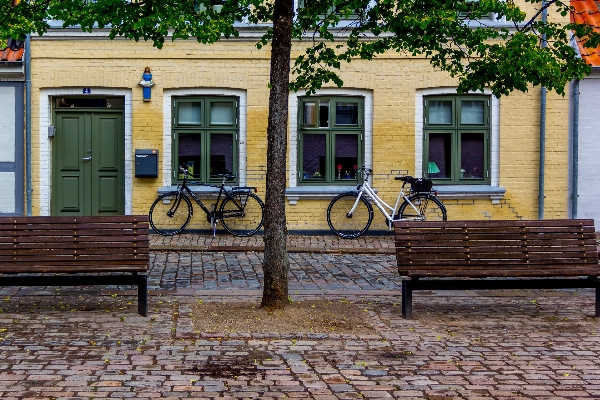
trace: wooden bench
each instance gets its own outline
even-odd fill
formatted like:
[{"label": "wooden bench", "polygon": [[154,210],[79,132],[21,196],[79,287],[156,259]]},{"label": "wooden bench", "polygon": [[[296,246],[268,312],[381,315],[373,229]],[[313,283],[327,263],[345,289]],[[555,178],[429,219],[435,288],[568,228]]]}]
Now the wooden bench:
[{"label": "wooden bench", "polygon": [[402,280],[402,314],[404,318],[412,318],[412,291],[417,290],[516,289],[595,288],[595,316],[600,316],[600,271],[593,220],[539,220],[521,221],[457,221],[435,222],[398,222],[394,223],[397,265]]},{"label": "wooden bench", "polygon": [[147,278],[145,274],[149,267],[149,228],[147,216],[128,216],[79,217],[0,217],[0,286],[68,286],[91,285],[138,285],[138,313],[146,317],[147,309]]}]

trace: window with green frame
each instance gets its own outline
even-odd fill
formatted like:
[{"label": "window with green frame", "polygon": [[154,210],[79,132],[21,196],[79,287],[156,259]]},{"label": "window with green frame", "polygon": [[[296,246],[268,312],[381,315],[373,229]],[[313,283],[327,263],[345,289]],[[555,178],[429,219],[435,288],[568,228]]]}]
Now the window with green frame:
[{"label": "window with green frame", "polygon": [[[459,18],[462,19],[469,20],[467,19],[472,19],[471,16],[472,16],[471,12],[476,9],[479,5],[480,0],[466,0],[466,2],[467,10],[459,12]],[[481,14],[481,19],[492,19],[493,15],[492,13]]]},{"label": "window with green frame", "polygon": [[[178,165],[187,164],[194,180],[206,183],[221,181],[216,174],[231,174],[238,176],[238,97],[193,97],[174,97],[173,102],[173,182],[180,182],[183,178],[177,170]],[[237,183],[237,179],[233,183]]]},{"label": "window with green frame", "polygon": [[[361,8],[354,10],[354,12],[346,16],[342,16],[341,13],[338,13],[340,18],[350,20],[356,20],[366,15],[366,6],[365,8]],[[315,0],[298,0],[298,7],[301,8],[306,7],[311,1],[315,4]],[[327,11],[321,15],[330,14],[335,12],[335,6],[330,6]]]},{"label": "window with green frame", "polygon": [[437,184],[490,184],[490,96],[427,96],[424,100],[424,167],[423,176],[430,178]]},{"label": "window with green frame", "polygon": [[299,184],[353,184],[357,182],[357,171],[364,161],[364,146],[363,142],[364,130],[363,124],[364,116],[364,99],[360,97],[346,97],[316,96],[299,99],[298,170]]}]

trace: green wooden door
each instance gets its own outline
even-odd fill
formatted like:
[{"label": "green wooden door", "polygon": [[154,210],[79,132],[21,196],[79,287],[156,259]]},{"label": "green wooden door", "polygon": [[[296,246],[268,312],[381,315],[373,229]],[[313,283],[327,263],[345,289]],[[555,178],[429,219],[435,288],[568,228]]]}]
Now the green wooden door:
[{"label": "green wooden door", "polygon": [[56,134],[53,139],[52,154],[52,215],[115,215],[124,214],[124,125],[122,112],[105,112],[98,110],[83,112],[79,110],[60,110],[55,113]]}]

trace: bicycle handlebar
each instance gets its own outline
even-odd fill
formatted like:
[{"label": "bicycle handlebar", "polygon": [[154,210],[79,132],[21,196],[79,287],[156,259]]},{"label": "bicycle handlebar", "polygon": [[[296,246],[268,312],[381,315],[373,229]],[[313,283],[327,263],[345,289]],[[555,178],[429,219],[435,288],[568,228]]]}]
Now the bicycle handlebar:
[{"label": "bicycle handlebar", "polygon": [[396,180],[400,180],[406,183],[412,183],[414,180],[415,179],[411,176],[403,176],[399,177],[395,177],[394,179]]},{"label": "bicycle handlebar", "polygon": [[366,182],[368,180],[369,176],[373,174],[373,170],[364,166],[362,166],[359,170],[363,175],[363,181],[365,181]]}]

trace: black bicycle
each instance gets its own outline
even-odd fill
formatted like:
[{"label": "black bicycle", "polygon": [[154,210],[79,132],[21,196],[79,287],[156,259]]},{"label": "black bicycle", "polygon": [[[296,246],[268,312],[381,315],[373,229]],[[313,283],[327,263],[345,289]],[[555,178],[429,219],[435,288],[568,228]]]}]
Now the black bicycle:
[{"label": "black bicycle", "polygon": [[222,180],[221,186],[191,182],[190,184],[219,188],[219,193],[216,201],[209,210],[195,194],[188,187],[188,178],[189,174],[187,166],[178,166],[179,171],[183,176],[183,181],[176,190],[159,196],[150,207],[149,218],[150,224],[154,231],[166,237],[180,233],[189,223],[193,214],[193,209],[190,196],[206,214],[214,236],[216,232],[216,224],[220,221],[224,229],[232,235],[245,237],[253,235],[259,231],[263,224],[264,203],[255,193],[256,187],[233,187],[229,190],[225,188],[225,182],[236,177],[228,174],[217,174]]}]

